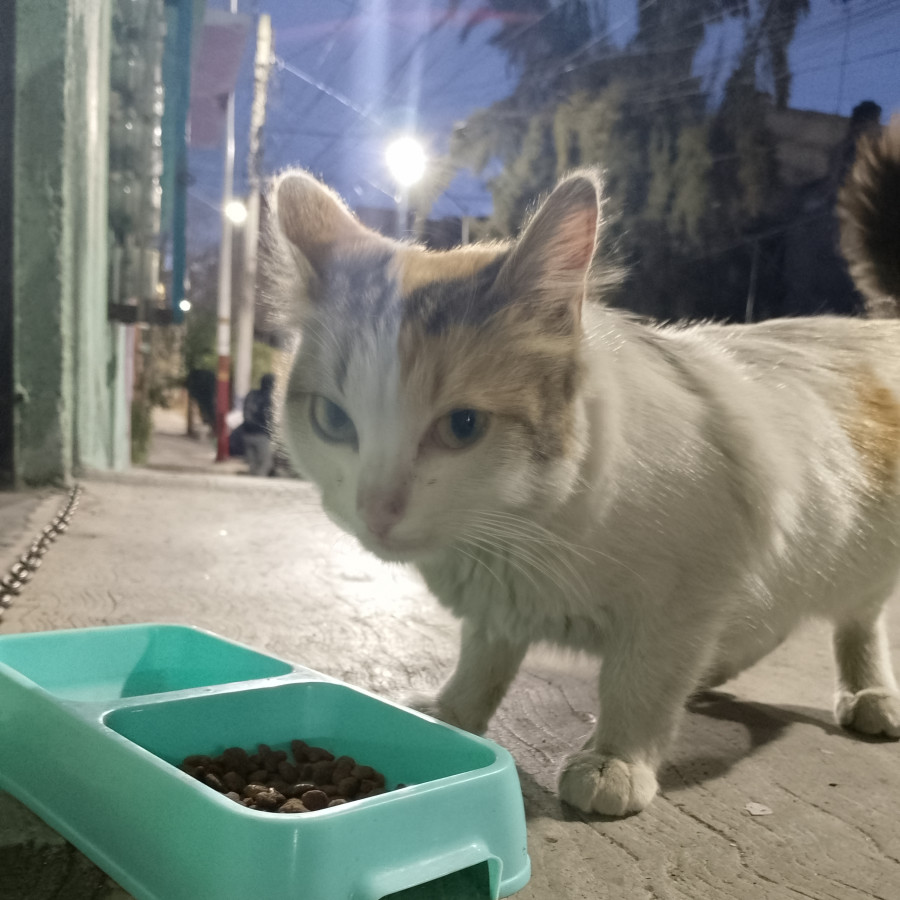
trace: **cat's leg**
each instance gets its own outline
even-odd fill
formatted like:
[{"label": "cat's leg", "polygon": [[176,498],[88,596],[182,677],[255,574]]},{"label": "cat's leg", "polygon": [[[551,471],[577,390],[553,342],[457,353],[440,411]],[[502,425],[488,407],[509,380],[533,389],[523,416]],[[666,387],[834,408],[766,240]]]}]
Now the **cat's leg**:
[{"label": "cat's leg", "polygon": [[584,811],[620,816],[640,811],[650,803],[658,789],[656,772],[663,759],[681,716],[686,699],[694,688],[707,663],[705,657],[698,658],[693,648],[712,645],[714,634],[699,634],[696,627],[667,627],[664,633],[649,633],[631,621],[627,637],[616,637],[604,650],[599,680],[600,710],[597,726],[581,750],[566,758],[560,775],[559,792],[561,799]]},{"label": "cat's leg", "polygon": [[883,612],[878,608],[836,624],[833,641],[837,668],[838,683],[835,704],[835,715],[839,724],[862,733],[900,739],[900,698],[891,665]]},{"label": "cat's leg", "polygon": [[700,687],[707,689],[715,689],[752,666],[782,644],[794,623],[790,622],[788,627],[780,629],[773,628],[771,624],[749,619],[730,626],[722,635],[715,655],[700,681]]},{"label": "cat's leg", "polygon": [[483,733],[516,674],[528,647],[528,643],[516,643],[503,639],[489,638],[482,623],[464,619],[461,631],[461,650],[455,671],[435,697],[414,696],[406,699],[408,705],[448,723],[477,734]]}]

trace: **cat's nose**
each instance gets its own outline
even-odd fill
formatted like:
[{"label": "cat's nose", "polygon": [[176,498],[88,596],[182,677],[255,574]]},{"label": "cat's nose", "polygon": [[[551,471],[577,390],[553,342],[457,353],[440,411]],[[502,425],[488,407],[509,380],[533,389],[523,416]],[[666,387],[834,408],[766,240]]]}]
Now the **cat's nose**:
[{"label": "cat's nose", "polygon": [[385,490],[371,489],[366,490],[360,489],[357,496],[357,509],[363,521],[369,530],[376,536],[382,538],[402,519],[405,514],[408,498],[408,492],[401,488]]}]

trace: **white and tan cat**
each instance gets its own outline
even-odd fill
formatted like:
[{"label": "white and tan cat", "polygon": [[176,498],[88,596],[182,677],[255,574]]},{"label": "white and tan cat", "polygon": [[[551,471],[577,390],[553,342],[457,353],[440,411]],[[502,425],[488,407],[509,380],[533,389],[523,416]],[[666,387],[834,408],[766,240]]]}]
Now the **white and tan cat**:
[{"label": "white and tan cat", "polygon": [[[595,245],[600,218],[596,175],[581,171],[561,181],[514,242],[437,252],[387,239],[362,226],[333,192],[301,170],[279,177],[273,192],[276,260],[284,301],[303,334],[284,396],[283,440],[302,470],[318,487],[331,517],[380,558],[415,564],[438,600],[463,619],[459,665],[437,696],[419,707],[473,732],[484,731],[531,643],[545,641],[600,656],[598,725],[586,744],[563,762],[560,797],[583,810],[616,815],[642,810],[657,792],[656,774],[691,691],[725,681],[774,649],[804,617],[821,616],[834,622],[838,722],[865,733],[900,737],[900,707],[881,614],[900,577],[900,322],[823,317],[740,326],[655,327],[594,301]],[[858,283],[867,291],[900,294],[900,121],[887,136],[861,153],[843,198],[845,242]]]}]

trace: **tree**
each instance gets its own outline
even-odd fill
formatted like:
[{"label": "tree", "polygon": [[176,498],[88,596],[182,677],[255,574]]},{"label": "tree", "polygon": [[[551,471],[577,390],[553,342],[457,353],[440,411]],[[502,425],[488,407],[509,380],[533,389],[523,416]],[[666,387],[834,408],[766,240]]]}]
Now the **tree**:
[{"label": "tree", "polygon": [[[490,0],[470,22],[467,32],[491,20],[501,22],[491,41],[504,50],[519,79],[512,96],[476,114],[452,135],[450,163],[482,172],[493,159],[502,163],[501,173],[489,182],[494,201],[493,233],[504,236],[516,229],[534,196],[549,189],[562,172],[581,165],[599,165],[604,172],[609,202],[606,210],[609,239],[632,272],[629,288],[630,303],[646,312],[666,315],[696,312],[683,303],[669,301],[672,291],[657,283],[661,264],[683,284],[699,283],[701,295],[708,283],[685,274],[701,254],[720,260],[755,227],[762,227],[774,208],[778,190],[774,143],[765,124],[767,109],[788,103],[790,80],[786,53],[798,21],[808,10],[809,0],[676,0],[638,4],[635,35],[622,47],[614,44],[615,32],[608,27],[605,5],[576,0]],[[693,67],[709,27],[725,22],[743,26],[743,46],[717,81],[725,87],[716,99]],[[747,245],[737,251],[747,259],[749,251]]]}]

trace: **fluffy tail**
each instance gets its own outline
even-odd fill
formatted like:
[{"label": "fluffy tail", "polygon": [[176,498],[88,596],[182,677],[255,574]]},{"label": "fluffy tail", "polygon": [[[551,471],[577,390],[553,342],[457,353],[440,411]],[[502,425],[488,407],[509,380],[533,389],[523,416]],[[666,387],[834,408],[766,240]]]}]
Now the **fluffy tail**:
[{"label": "fluffy tail", "polygon": [[838,210],[841,226],[841,248],[856,286],[863,295],[870,313],[881,316],[900,315],[900,115],[895,115],[890,124],[880,134],[861,139],[854,163],[839,195]]}]

